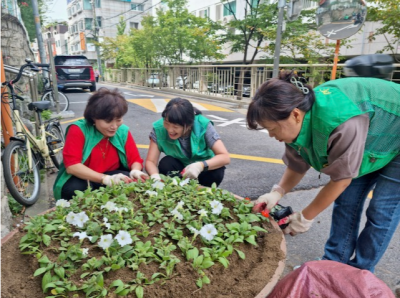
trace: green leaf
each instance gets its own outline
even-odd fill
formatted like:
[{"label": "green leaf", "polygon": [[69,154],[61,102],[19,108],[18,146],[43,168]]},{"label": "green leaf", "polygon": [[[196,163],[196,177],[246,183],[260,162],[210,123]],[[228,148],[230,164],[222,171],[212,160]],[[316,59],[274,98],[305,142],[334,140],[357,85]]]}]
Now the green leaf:
[{"label": "green leaf", "polygon": [[82,279],[88,275],[90,274],[90,272],[86,272],[80,275],[81,280]]},{"label": "green leaf", "polygon": [[37,276],[42,274],[48,270],[46,269],[48,268],[45,267],[37,269],[34,273],[34,276]]},{"label": "green leaf", "polygon": [[235,249],[241,259],[245,259],[245,255],[241,250]]},{"label": "green leaf", "polygon": [[210,268],[213,264],[214,266],[214,261],[213,263],[210,259],[206,259],[202,262],[201,267],[204,269]]},{"label": "green leaf", "polygon": [[104,285],[104,279],[102,274],[98,274],[96,281],[97,284],[101,287],[105,286]]},{"label": "green leaf", "polygon": [[64,279],[65,275],[65,269],[62,267],[56,267],[54,270],[57,275],[62,279]]},{"label": "green leaf", "polygon": [[111,283],[110,287],[115,287],[124,286],[124,282],[123,284],[122,280],[118,279],[120,280],[116,280]]},{"label": "green leaf", "polygon": [[50,283],[51,283],[52,277],[50,271],[47,271],[44,275],[42,279],[42,289],[45,294],[47,291],[46,285]]},{"label": "green leaf", "polygon": [[268,231],[258,226],[253,226],[253,230],[254,230],[258,232],[263,232],[268,233]]},{"label": "green leaf", "polygon": [[196,281],[196,285],[200,288],[202,288],[203,282],[201,278],[200,278]]},{"label": "green leaf", "polygon": [[203,262],[204,257],[205,256],[201,255],[195,259],[194,262],[194,266],[199,267]]},{"label": "green leaf", "polygon": [[224,257],[219,257],[218,260],[226,269],[229,265],[229,261]]},{"label": "green leaf", "polygon": [[46,255],[42,256],[38,261],[40,263],[45,264],[50,263],[50,261]]},{"label": "green leaf", "polygon": [[43,242],[46,246],[50,246],[49,245],[51,241],[51,240],[50,236],[43,234],[42,239]]},{"label": "green leaf", "polygon": [[138,286],[135,290],[135,295],[136,293],[137,298],[143,298],[144,290],[142,286]]},{"label": "green leaf", "polygon": [[210,280],[205,274],[202,278],[202,282],[205,284],[210,284]]},{"label": "green leaf", "polygon": [[251,244],[257,246],[257,244],[255,240],[255,236],[253,235],[252,235],[248,237],[244,240]]},{"label": "green leaf", "polygon": [[112,264],[111,268],[113,271],[117,270],[121,268],[121,266],[117,264]]},{"label": "green leaf", "polygon": [[131,291],[129,289],[125,289],[117,293],[118,296],[125,296]]},{"label": "green leaf", "polygon": [[197,248],[195,246],[195,248],[188,250],[187,254],[186,256],[188,260],[195,259],[198,257],[199,252]]},{"label": "green leaf", "polygon": [[248,214],[246,218],[246,221],[249,223],[255,222],[259,222],[260,220],[260,219],[257,215],[253,214]]}]

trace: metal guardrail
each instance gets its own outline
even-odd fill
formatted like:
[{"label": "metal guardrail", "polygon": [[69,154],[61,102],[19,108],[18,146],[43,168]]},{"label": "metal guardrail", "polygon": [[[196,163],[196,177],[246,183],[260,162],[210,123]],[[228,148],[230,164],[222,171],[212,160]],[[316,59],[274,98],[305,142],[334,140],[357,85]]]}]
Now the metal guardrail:
[{"label": "metal guardrail", "polygon": [[[167,90],[171,89],[185,93],[193,93],[210,97],[215,97],[233,99],[240,99],[244,97],[252,97],[261,84],[267,80],[272,78],[273,68],[273,64],[253,64],[251,65],[196,65],[166,66],[162,68],[152,68],[148,69],[136,68],[106,69],[105,74],[105,81],[130,84],[135,85]],[[314,87],[326,81],[330,80],[333,64],[281,64],[279,69],[292,70],[307,78],[310,84]],[[400,84],[400,64],[395,64],[395,70],[389,79]],[[343,68],[345,64],[338,64],[337,71],[337,78],[344,77]]]}]

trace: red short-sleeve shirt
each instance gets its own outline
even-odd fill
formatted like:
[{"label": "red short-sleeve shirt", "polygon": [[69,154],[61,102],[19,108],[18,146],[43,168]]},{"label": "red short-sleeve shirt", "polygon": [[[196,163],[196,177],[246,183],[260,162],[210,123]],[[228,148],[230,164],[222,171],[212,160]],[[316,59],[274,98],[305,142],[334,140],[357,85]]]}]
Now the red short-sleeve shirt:
[{"label": "red short-sleeve shirt", "polygon": [[[84,165],[97,172],[103,173],[109,171],[117,170],[121,164],[119,158],[117,149],[115,148],[107,138],[104,138],[94,147],[90,155],[84,163]],[[63,152],[63,161],[66,168],[75,164],[81,163],[83,155],[83,150],[85,141],[85,137],[80,128],[76,125],[71,125],[68,131]],[[130,170],[133,163],[136,162],[143,164],[143,159],[141,158],[135,142],[130,132],[128,132],[127,140],[125,146],[125,148],[129,169]]]}]

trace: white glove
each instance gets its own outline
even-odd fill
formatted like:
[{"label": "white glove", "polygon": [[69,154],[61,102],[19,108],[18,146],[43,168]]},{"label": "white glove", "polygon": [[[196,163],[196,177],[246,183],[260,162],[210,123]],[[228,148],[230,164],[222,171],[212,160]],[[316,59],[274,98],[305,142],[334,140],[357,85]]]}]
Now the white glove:
[{"label": "white glove", "polygon": [[118,174],[110,175],[104,175],[102,179],[102,184],[104,184],[108,186],[111,186],[115,184],[120,184],[118,183],[123,182],[128,183],[133,181],[127,176],[121,173]]},{"label": "white glove", "polygon": [[283,230],[284,234],[289,234],[293,236],[297,235],[299,233],[303,233],[309,230],[314,220],[308,220],[303,216],[302,212],[295,212],[288,217],[288,221],[286,223],[290,224]]},{"label": "white glove", "polygon": [[139,179],[137,180],[141,179],[143,181],[147,179],[148,179],[148,175],[143,172],[139,170],[131,170],[130,173],[130,178],[135,179]]},{"label": "white glove", "polygon": [[187,165],[183,171],[183,178],[197,179],[200,173],[203,171],[204,167],[203,163],[201,162],[197,162]]},{"label": "white glove", "polygon": [[157,173],[155,174],[153,174],[150,176],[152,180],[153,179],[155,181],[160,181],[161,179],[160,175]]},{"label": "white glove", "polygon": [[278,185],[274,185],[270,193],[267,193],[259,197],[254,203],[254,205],[261,203],[266,203],[267,205],[267,209],[270,210],[273,208],[284,195],[285,193],[283,189],[283,188]]}]

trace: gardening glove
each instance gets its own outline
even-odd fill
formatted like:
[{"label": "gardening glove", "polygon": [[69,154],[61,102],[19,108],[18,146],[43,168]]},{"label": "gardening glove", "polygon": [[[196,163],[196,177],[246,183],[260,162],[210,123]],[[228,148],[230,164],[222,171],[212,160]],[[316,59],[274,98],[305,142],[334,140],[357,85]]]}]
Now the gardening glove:
[{"label": "gardening glove", "polygon": [[132,179],[131,179],[127,176],[121,173],[117,174],[111,175],[103,175],[102,182],[102,184],[104,184],[108,186],[112,186],[113,185],[118,184],[121,182],[129,183],[132,182]]},{"label": "gardening glove", "polygon": [[254,206],[256,206],[261,203],[266,203],[267,210],[271,210],[285,194],[284,189],[278,185],[274,185],[270,193],[267,193],[261,196],[254,202]]},{"label": "gardening glove", "polygon": [[137,180],[141,179],[143,181],[148,179],[149,178],[148,175],[143,172],[139,170],[131,170],[130,173],[130,178],[135,179],[139,179]]},{"label": "gardening glove", "polygon": [[187,165],[183,171],[183,178],[197,179],[200,173],[203,171],[204,167],[203,163],[201,162],[197,162]]},{"label": "gardening glove", "polygon": [[161,181],[161,178],[159,174],[157,173],[155,174],[153,174],[149,177],[155,181]]},{"label": "gardening glove", "polygon": [[302,212],[296,212],[288,216],[288,220],[284,223],[290,224],[283,230],[284,234],[289,234],[293,236],[297,235],[299,233],[303,233],[309,230],[314,220],[308,220],[303,216]]}]

